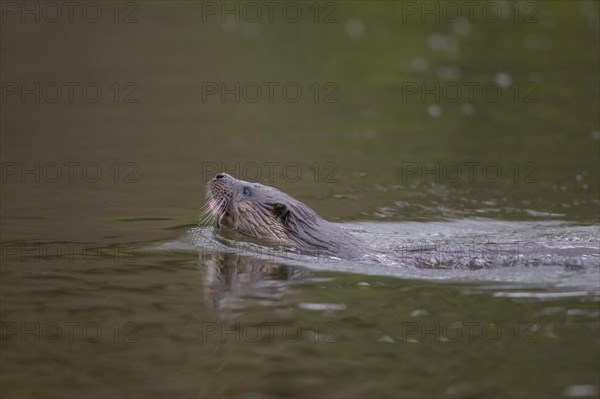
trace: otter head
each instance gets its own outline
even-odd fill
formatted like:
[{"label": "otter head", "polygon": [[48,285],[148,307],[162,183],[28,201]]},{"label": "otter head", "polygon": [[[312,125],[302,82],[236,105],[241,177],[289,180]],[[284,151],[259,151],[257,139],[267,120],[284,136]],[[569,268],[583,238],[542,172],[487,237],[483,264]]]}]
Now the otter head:
[{"label": "otter head", "polygon": [[349,258],[359,257],[364,251],[364,245],[350,234],[321,218],[308,206],[275,188],[257,183],[251,183],[236,179],[226,173],[218,173],[209,183],[207,189],[207,199],[208,219],[216,221],[217,227],[224,225],[242,234],[266,240],[279,245],[291,246],[300,251],[313,254],[324,254]]},{"label": "otter head", "polygon": [[294,214],[302,210],[302,214],[314,220],[315,216],[309,214],[314,212],[310,210],[300,209],[300,205],[305,208],[305,206],[286,194],[274,188],[257,183],[252,183],[236,179],[225,173],[220,173],[210,180],[207,190],[208,208],[212,216],[216,221],[217,227],[226,226],[244,235],[265,239],[280,244],[289,244],[294,240],[290,238],[290,229],[294,228],[296,218]]}]

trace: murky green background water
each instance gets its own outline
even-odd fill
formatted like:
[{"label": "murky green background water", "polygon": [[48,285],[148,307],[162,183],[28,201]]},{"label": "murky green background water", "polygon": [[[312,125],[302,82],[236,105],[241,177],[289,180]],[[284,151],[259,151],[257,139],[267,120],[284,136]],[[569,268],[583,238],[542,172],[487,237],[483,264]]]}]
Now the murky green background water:
[{"label": "murky green background water", "polygon": [[[71,21],[66,7],[56,23],[54,9],[36,3],[2,2],[1,49],[1,322],[1,397],[151,397],[271,397],[290,396],[355,397],[597,397],[600,388],[598,245],[600,166],[598,1],[478,2],[472,11],[459,4],[460,20],[444,2],[306,2],[278,3],[271,16],[267,6],[257,2],[262,21],[253,23],[255,12],[244,3],[142,1],[118,4],[101,1],[97,23],[94,5],[78,2]],[[537,266],[496,267],[481,274],[476,270],[414,272],[297,259],[292,262],[221,249],[205,228],[199,236],[212,244],[207,252],[187,241],[204,201],[204,182],[219,170],[275,186],[300,199],[330,220],[364,223],[348,227],[388,248],[421,242],[420,230],[456,243],[475,239],[514,247],[520,242],[549,245],[561,253],[559,258],[537,256]],[[225,6],[235,12],[221,22]]]}]

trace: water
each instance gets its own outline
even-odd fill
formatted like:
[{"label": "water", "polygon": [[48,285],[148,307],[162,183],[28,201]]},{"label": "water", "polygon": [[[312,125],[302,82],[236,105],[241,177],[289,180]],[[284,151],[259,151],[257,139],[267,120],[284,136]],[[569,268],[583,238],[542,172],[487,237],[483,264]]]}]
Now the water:
[{"label": "water", "polygon": [[348,224],[342,226],[363,240],[372,250],[360,260],[350,261],[323,255],[300,255],[283,248],[262,246],[245,242],[241,235],[216,232],[210,227],[191,229],[182,241],[159,244],[159,250],[178,248],[198,251],[202,256],[221,252],[246,255],[269,261],[301,266],[313,270],[329,270],[412,279],[514,283],[515,287],[532,285],[554,289],[570,287],[597,294],[600,277],[600,233],[597,226],[582,226],[561,222],[511,222],[482,219],[472,219],[447,222],[412,222],[398,223],[368,222]]},{"label": "water", "polygon": [[[322,2],[316,24],[313,3],[302,3],[304,18],[295,24],[283,19],[253,23],[203,15],[202,3],[141,1],[117,10],[102,2],[103,16],[96,24],[83,19],[35,22],[8,13],[1,26],[2,83],[1,132],[0,396],[5,397],[283,397],[599,397],[600,260],[599,57],[598,2],[496,2],[505,15],[496,23],[482,18],[432,21],[408,13],[411,2]],[[222,169],[240,178],[272,185],[308,204],[321,215],[351,231],[374,248],[374,255],[355,261],[295,254],[198,223],[207,179]],[[251,90],[268,82],[300,86],[304,95],[296,103],[280,94],[253,102],[246,97],[206,95],[221,83]],[[64,82],[99,85],[103,96],[94,103],[77,89],[71,102]],[[494,101],[479,91],[470,99],[464,90],[473,84],[500,86],[504,96]],[[61,99],[50,102],[55,82],[63,89]],[[451,101],[451,88],[463,89],[462,99]],[[421,97],[424,86],[435,92]]]}]

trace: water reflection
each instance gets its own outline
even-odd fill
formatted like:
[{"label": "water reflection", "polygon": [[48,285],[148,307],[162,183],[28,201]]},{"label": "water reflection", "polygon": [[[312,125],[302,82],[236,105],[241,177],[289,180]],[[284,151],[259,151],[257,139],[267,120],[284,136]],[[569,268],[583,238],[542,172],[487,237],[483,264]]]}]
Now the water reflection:
[{"label": "water reflection", "polygon": [[205,289],[205,300],[216,309],[224,308],[235,309],[241,309],[250,305],[275,306],[283,303],[285,294],[290,289],[290,282],[304,279],[310,275],[306,269],[299,267],[293,267],[230,253],[215,253],[213,254],[200,254],[199,263]]}]

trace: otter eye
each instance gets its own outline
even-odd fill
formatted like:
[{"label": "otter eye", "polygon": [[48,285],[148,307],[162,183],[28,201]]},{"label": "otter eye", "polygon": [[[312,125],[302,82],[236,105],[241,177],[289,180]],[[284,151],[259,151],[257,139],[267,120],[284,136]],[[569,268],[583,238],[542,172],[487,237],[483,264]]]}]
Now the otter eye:
[{"label": "otter eye", "polygon": [[250,192],[251,193],[249,188],[248,187],[244,187],[242,190],[242,194],[245,196],[250,196]]}]

